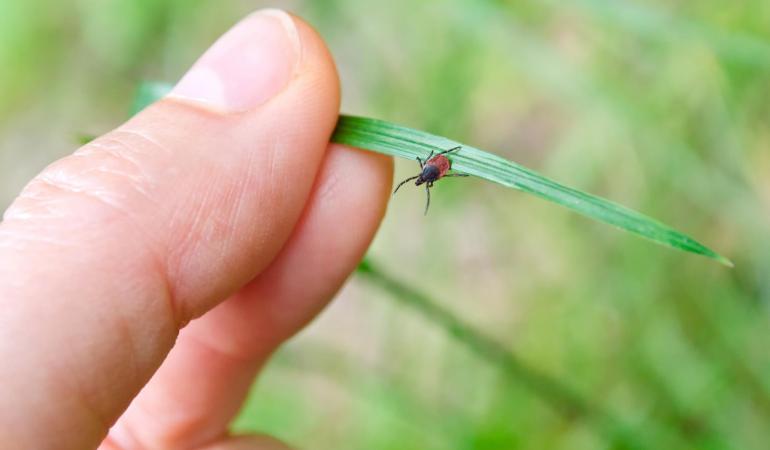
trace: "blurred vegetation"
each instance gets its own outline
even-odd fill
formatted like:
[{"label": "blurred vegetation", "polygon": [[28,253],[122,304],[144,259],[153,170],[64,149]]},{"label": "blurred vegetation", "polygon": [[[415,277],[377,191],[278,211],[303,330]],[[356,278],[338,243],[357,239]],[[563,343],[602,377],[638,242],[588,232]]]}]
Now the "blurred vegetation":
[{"label": "blurred vegetation", "polygon": [[[232,23],[257,6],[282,6],[311,21],[328,41],[341,70],[345,111],[398,122],[492,150],[581,189],[619,201],[701,239],[737,263],[734,270],[662,248],[535,199],[476,180],[455,180],[435,185],[431,215],[422,217],[423,191],[408,190],[393,203],[370,254],[375,270],[354,278],[335,303],[317,322],[280,352],[263,375],[235,428],[267,431],[305,449],[551,449],[643,448],[765,449],[770,441],[770,355],[767,344],[770,307],[770,151],[770,26],[770,2],[757,0],[689,2],[582,0],[567,3],[550,0],[390,0],[262,1],[35,0],[0,2],[0,204],[6,206],[29,178],[53,159],[72,152],[77,134],[102,132],[124,119],[139,79],[177,79],[201,51]],[[592,412],[554,401],[522,372],[553,383]],[[417,165],[399,161],[399,173],[412,173]]]}]

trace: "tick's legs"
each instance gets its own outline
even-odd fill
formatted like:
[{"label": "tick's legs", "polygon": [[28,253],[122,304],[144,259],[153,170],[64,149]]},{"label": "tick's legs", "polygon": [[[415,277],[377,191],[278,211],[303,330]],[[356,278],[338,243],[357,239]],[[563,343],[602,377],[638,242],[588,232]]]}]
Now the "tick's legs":
[{"label": "tick's legs", "polygon": [[397,187],[395,189],[392,195],[395,195],[399,188],[406,183],[419,177],[419,175],[418,175],[406,179],[399,183]]},{"label": "tick's legs", "polygon": [[441,155],[453,152],[461,149],[462,147],[463,146],[458,146],[447,150],[441,151],[443,152],[438,153],[438,155]]},{"label": "tick's legs", "polygon": [[425,167],[424,166],[422,159],[419,157],[416,158],[420,166],[421,170]]},{"label": "tick's legs", "polygon": [[427,196],[427,200],[425,209],[424,214],[426,216],[430,205],[430,188],[429,184],[426,183],[425,187]]},{"label": "tick's legs", "polygon": [[466,177],[470,176],[469,174],[459,173],[453,173],[451,174],[447,174],[443,176],[445,177]]}]

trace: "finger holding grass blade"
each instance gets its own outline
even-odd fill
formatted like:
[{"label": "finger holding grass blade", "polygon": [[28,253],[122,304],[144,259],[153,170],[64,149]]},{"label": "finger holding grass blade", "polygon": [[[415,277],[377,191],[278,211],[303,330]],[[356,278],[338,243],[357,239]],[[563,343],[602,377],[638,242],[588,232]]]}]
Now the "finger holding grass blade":
[{"label": "finger holding grass blade", "polygon": [[[493,154],[449,139],[377,119],[345,115],[341,115],[331,140],[335,142],[389,155],[414,160],[432,152],[461,147],[461,151],[455,152],[452,157],[452,169],[460,173],[474,176],[543,198],[589,217],[641,236],[659,244],[710,258],[729,267],[734,267],[730,260],[692,238],[654,219],[609,200],[560,184],[532,170]],[[145,83],[140,86],[132,108],[135,113],[162,96],[171,88],[162,83]]]}]

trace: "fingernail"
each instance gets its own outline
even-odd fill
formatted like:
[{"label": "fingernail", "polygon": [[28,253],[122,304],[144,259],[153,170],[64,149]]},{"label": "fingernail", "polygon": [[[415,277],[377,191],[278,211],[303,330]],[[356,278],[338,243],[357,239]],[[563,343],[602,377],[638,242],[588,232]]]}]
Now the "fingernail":
[{"label": "fingernail", "polygon": [[294,21],[285,11],[270,9],[257,12],[244,19],[225,34],[202,56],[174,88],[169,95],[199,102],[229,112],[242,112],[256,107],[278,94],[291,81],[300,51],[300,40]]}]

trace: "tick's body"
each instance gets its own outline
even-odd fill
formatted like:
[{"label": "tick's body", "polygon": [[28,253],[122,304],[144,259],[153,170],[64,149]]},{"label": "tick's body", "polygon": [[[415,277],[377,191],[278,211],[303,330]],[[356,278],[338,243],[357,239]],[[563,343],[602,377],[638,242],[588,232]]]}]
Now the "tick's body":
[{"label": "tick's body", "polygon": [[412,180],[416,180],[414,185],[418,185],[426,184],[427,201],[425,211],[426,215],[430,204],[430,190],[434,182],[444,177],[463,176],[469,176],[466,174],[453,173],[451,174],[447,173],[451,170],[451,162],[446,155],[451,152],[456,151],[461,149],[461,147],[456,147],[449,150],[442,151],[433,157],[433,150],[428,156],[425,162],[417,156],[417,160],[420,165],[421,171],[419,175],[408,178],[400,183],[394,191],[394,195],[402,185]]},{"label": "tick's body", "polygon": [[424,183],[432,183],[446,175],[451,168],[451,162],[445,155],[439,154],[427,160],[422,166],[422,171],[417,180],[416,185],[420,185]]}]

